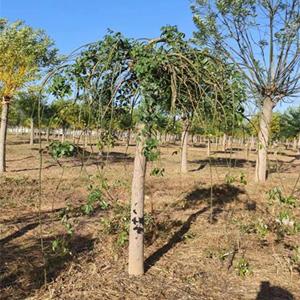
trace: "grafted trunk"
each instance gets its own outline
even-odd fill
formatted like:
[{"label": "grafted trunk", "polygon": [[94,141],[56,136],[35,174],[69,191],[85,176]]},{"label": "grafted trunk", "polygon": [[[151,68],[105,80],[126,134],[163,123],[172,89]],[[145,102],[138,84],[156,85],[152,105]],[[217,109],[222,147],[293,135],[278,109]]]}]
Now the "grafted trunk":
[{"label": "grafted trunk", "polygon": [[182,134],[181,143],[181,173],[187,173],[188,170],[187,165],[187,157],[188,139],[188,129],[189,127],[188,120],[184,120],[184,126]]},{"label": "grafted trunk", "polygon": [[[131,206],[131,212],[129,238],[129,254],[128,271],[130,275],[140,275],[144,274],[144,192],[145,184],[146,162],[146,158],[143,152],[145,139],[141,136],[136,139],[136,150],[134,162],[133,178],[132,183]],[[141,132],[141,128],[139,128],[139,132]]]},{"label": "grafted trunk", "polygon": [[8,117],[9,107],[9,103],[10,99],[5,97],[3,98],[2,107],[1,119],[0,138],[0,173],[2,173],[6,171],[6,145],[7,129]]},{"label": "grafted trunk", "polygon": [[274,104],[271,99],[272,98],[267,98],[265,99],[264,99],[262,111],[260,119],[260,125],[258,137],[258,152],[256,164],[256,174],[255,178],[256,182],[265,182],[267,177],[267,155],[268,151],[269,135],[270,127],[272,116],[272,112],[274,105]]},{"label": "grafted trunk", "polygon": [[34,143],[34,122],[33,118],[30,118],[30,146],[32,147]]}]

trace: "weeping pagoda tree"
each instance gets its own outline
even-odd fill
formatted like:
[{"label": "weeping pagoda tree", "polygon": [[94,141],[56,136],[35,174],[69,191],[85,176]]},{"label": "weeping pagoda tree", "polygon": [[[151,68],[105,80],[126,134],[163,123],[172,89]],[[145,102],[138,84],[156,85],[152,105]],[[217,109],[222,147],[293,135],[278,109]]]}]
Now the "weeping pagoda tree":
[{"label": "weeping pagoda tree", "polygon": [[[156,160],[159,156],[157,134],[157,124],[161,123],[162,117],[171,116],[177,118],[187,113],[191,113],[199,104],[198,98],[207,101],[214,99],[202,97],[206,92],[202,85],[203,81],[211,86],[211,90],[217,87],[216,83],[210,85],[209,72],[202,67],[202,62],[206,56],[198,49],[193,47],[184,39],[184,35],[178,31],[176,27],[163,27],[160,38],[135,40],[125,38],[120,34],[111,32],[100,41],[92,44],[83,49],[73,61],[53,77],[53,83],[60,81],[64,84],[54,84],[51,89],[53,95],[62,97],[61,93],[69,92],[71,87],[74,101],[80,101],[91,107],[95,117],[96,126],[102,131],[110,133],[115,119],[120,119],[120,115],[127,115],[134,100],[135,112],[135,126],[136,148],[134,162],[131,196],[131,212],[129,236],[129,275],[140,275],[144,273],[144,203],[147,162]],[[188,105],[191,107],[188,112],[183,109]],[[56,77],[65,78],[59,80]]]},{"label": "weeping pagoda tree", "polygon": [[261,0],[257,1],[251,0],[242,1],[238,0],[196,0],[192,8],[194,16],[194,21],[198,29],[195,33],[195,40],[201,45],[205,44],[226,56],[240,71],[245,79],[250,97],[255,100],[260,108],[260,123],[258,137],[259,143],[255,177],[257,182],[264,182],[267,177],[267,156],[269,140],[269,129],[273,110],[277,103],[298,94],[300,90],[300,75],[299,71],[300,63],[299,33],[300,25],[300,0]]},{"label": "weeping pagoda tree", "polygon": [[[134,165],[131,201],[131,218],[129,240],[129,275],[140,275],[144,273],[144,244],[143,240],[144,234],[144,192],[147,161],[155,160],[159,156],[157,139],[155,137],[155,129],[162,115],[167,114],[184,120],[184,132],[182,142],[182,161],[186,160],[187,134],[190,120],[195,112],[199,117],[202,112],[198,107],[214,108],[218,107],[217,102],[222,103],[216,96],[218,92],[222,95],[222,88],[209,68],[205,67],[211,59],[210,54],[193,47],[185,38],[184,34],[178,31],[177,27],[167,26],[162,28],[162,32],[159,38],[150,40],[140,44],[135,44],[131,52],[132,56],[131,71],[135,73],[139,88],[140,96],[139,106],[140,110],[139,121],[136,129],[137,133],[137,141]],[[183,172],[188,168],[184,165]],[[210,97],[209,92],[215,96]]]},{"label": "weeping pagoda tree", "polygon": [[5,162],[6,152],[6,142],[9,107],[13,99],[16,95],[25,85],[38,79],[39,74],[42,69],[49,66],[56,61],[57,50],[53,48],[53,43],[43,31],[39,30],[35,30],[21,22],[10,23],[3,19],[0,19],[0,95],[2,99],[1,125],[0,132],[0,173],[5,172],[6,168]]}]

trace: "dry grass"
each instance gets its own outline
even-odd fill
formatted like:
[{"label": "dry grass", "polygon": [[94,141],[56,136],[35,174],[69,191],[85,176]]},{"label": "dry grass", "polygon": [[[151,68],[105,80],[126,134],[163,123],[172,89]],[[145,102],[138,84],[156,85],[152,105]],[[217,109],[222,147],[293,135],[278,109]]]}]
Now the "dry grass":
[{"label": "dry grass", "polygon": [[[30,149],[24,137],[11,137],[8,149],[8,173],[1,179],[0,204],[2,213],[0,217],[1,277],[1,299],[219,299],[300,299],[300,268],[292,259],[295,247],[300,245],[300,233],[279,237],[273,228],[276,215],[282,208],[278,205],[268,206],[266,192],[274,187],[281,187],[287,195],[294,189],[299,202],[300,189],[295,186],[300,170],[300,161],[296,159],[294,151],[285,151],[278,156],[270,155],[273,166],[267,185],[257,185],[253,181],[255,154],[251,153],[248,158],[243,149],[222,153],[214,149],[210,165],[206,155],[206,148],[194,147],[189,149],[189,173],[183,176],[179,172],[179,158],[178,145],[163,145],[161,160],[153,165],[165,168],[165,176],[160,178],[149,176],[150,171],[154,166],[150,164],[148,169],[146,193],[146,211],[151,212],[154,219],[153,233],[145,250],[147,274],[139,278],[130,278],[126,273],[127,249],[115,246],[114,238],[104,232],[101,219],[107,219],[112,212],[98,210],[91,216],[85,216],[76,209],[86,202],[89,183],[98,183],[96,175],[107,177],[111,205],[129,203],[133,148],[129,147],[128,156],[124,156],[125,147],[121,146],[114,147],[112,154],[103,161],[94,154],[87,155],[84,160],[77,158],[61,160],[61,166],[45,153],[43,157],[42,184],[42,211],[41,215],[48,284],[44,287],[43,276],[44,265],[40,244],[40,228],[38,214],[38,193],[39,157],[38,149]],[[69,204],[75,209],[69,220],[74,229],[74,234],[68,239],[71,255],[52,252],[51,242],[58,238],[66,238],[66,231],[61,221],[60,211]],[[270,230],[264,237],[251,229],[261,219],[269,225]],[[250,274],[244,277],[238,276],[236,267],[243,258],[248,262]],[[227,173],[237,178],[231,185],[224,182]],[[245,175],[247,185],[238,181],[242,171]],[[295,208],[292,213],[300,220],[299,208]],[[213,207],[210,206],[211,185],[213,188]]]}]

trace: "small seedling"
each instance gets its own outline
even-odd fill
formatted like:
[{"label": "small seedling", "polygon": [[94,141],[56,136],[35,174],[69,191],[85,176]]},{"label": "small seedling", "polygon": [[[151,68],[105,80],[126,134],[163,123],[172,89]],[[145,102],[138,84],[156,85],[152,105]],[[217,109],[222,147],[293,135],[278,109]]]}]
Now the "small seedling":
[{"label": "small seedling", "polygon": [[231,184],[237,181],[237,178],[234,176],[228,173],[228,174],[225,175],[225,180],[226,184]]},{"label": "small seedling", "polygon": [[297,199],[293,195],[285,196],[280,188],[276,187],[267,192],[269,203],[272,204],[275,202],[279,203],[280,204],[286,205],[290,207],[296,207],[297,205]]},{"label": "small seedling", "polygon": [[51,245],[52,251],[60,255],[64,256],[68,254],[70,255],[72,254],[68,247],[68,244],[66,240],[62,238],[57,238],[51,242]]},{"label": "small seedling", "polygon": [[259,219],[257,223],[255,224],[255,228],[256,232],[261,238],[265,238],[268,233],[269,229],[268,230],[268,225],[263,222],[263,220]]},{"label": "small seedling", "polygon": [[164,175],[165,169],[163,168],[158,168],[156,167],[152,169],[150,173],[150,176],[163,177]]},{"label": "small seedling", "polygon": [[237,272],[238,275],[242,277],[246,277],[248,275],[252,274],[249,263],[245,258],[241,258],[237,263],[235,268]]},{"label": "small seedling", "polygon": [[242,172],[241,171],[240,178],[240,183],[246,185],[247,185],[246,175]]}]

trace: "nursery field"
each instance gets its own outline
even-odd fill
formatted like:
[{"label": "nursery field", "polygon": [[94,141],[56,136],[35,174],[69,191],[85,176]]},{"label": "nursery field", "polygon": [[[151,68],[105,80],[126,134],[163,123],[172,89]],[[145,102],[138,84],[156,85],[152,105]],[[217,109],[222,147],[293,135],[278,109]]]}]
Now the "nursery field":
[{"label": "nursery field", "polygon": [[[160,158],[147,166],[145,193],[145,275],[138,277],[130,277],[127,272],[128,254],[128,226],[130,218],[130,195],[135,145],[126,146],[121,140],[111,149],[106,149],[101,156],[91,144],[73,156],[56,160],[48,154],[46,144],[29,146],[27,136],[9,135],[7,145],[7,172],[1,178],[0,205],[1,209],[0,226],[0,299],[239,299],[300,299],[300,213],[298,208],[300,197],[300,160],[295,151],[278,146],[276,153],[271,149],[269,155],[270,164],[267,183],[258,185],[253,181],[256,155],[254,150],[247,154],[242,146],[233,144],[225,153],[212,144],[210,157],[207,157],[206,143],[190,143],[188,153],[188,171],[185,175],[180,172],[180,143],[161,143]],[[153,176],[158,167],[164,173]]]}]

